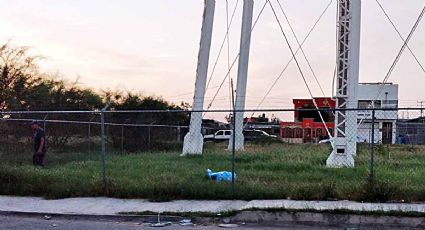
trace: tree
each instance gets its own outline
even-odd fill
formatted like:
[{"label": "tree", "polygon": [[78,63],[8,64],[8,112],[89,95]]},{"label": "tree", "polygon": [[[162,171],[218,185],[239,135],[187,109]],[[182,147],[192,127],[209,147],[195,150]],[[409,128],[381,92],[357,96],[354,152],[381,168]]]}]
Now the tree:
[{"label": "tree", "polygon": [[41,58],[38,56],[33,56],[29,54],[29,47],[17,47],[11,46],[8,42],[0,47],[0,110],[91,110],[103,107],[103,100],[101,96],[90,89],[79,87],[78,80],[70,84],[60,79],[59,74],[42,73],[39,68],[37,61]]},{"label": "tree", "polygon": [[[147,113],[127,113],[123,114],[115,113],[107,116],[108,122],[155,125],[171,125],[178,126],[189,125],[189,112],[170,112],[170,110],[187,110],[190,106],[184,102],[179,106],[169,103],[162,98],[131,93],[124,94],[120,92],[104,91],[102,95],[88,88],[81,87],[78,83],[78,79],[71,83],[62,80],[58,73],[47,73],[40,70],[37,61],[42,57],[30,55],[28,47],[15,47],[7,43],[0,47],[0,110],[33,110],[45,111],[62,110],[97,110],[103,108],[108,101],[112,102],[111,110],[165,110],[169,112]],[[51,143],[57,143],[62,146],[67,143],[69,138],[85,132],[85,126],[77,125],[71,129],[69,124],[53,123],[49,124]],[[52,119],[78,121],[87,121],[93,119],[92,114],[83,114],[72,113],[54,114],[50,113],[47,118]],[[133,151],[144,149],[138,144],[141,138],[146,138],[147,134],[135,128],[126,140],[135,142]],[[12,118],[21,118],[36,119],[43,118],[46,114],[40,114],[41,118],[34,115],[18,115],[14,114]],[[174,138],[178,135],[170,134],[165,135],[161,138],[169,139]],[[117,132],[113,132],[112,139],[117,140]]]},{"label": "tree", "polygon": [[[80,87],[77,80],[71,84],[59,79],[59,74],[53,74],[41,72],[37,63],[40,57],[29,55],[29,47],[15,47],[7,43],[0,47],[0,110],[43,110],[47,111],[52,110],[93,110],[103,107],[103,98],[92,90]],[[58,123],[51,123],[49,126],[49,141],[50,145],[62,146],[67,143],[70,137],[86,132],[84,126],[74,126]],[[89,115],[73,114],[49,114],[48,119],[87,121]],[[46,114],[14,114],[10,118],[42,119]],[[19,130],[12,126],[14,133],[25,133],[28,127],[23,127]]]},{"label": "tree", "polygon": [[[112,104],[111,109],[116,111],[129,110],[141,110],[141,112],[135,113],[113,113],[110,118],[112,122],[117,123],[128,124],[145,125],[140,127],[132,126],[126,127],[124,137],[125,149],[132,152],[150,149],[153,145],[166,141],[175,140],[181,133],[179,135],[179,129],[170,126],[188,126],[190,119],[189,113],[182,111],[187,109],[170,103],[159,97],[148,96],[146,97],[140,94],[128,93],[125,95],[118,93],[114,93],[108,92],[109,98],[114,98],[117,100],[112,100]],[[112,136],[114,145],[118,147],[121,143],[121,135],[120,127],[110,128],[110,136]],[[178,112],[174,112],[177,110],[181,110]],[[182,105],[187,105],[183,103]]]},{"label": "tree", "polygon": [[26,90],[33,82],[37,78],[35,77],[38,73],[38,67],[35,62],[41,57],[28,55],[29,47],[14,47],[7,43],[0,47],[0,77],[1,75],[0,84],[0,110],[11,109],[21,109],[24,105],[23,97],[27,94]]}]

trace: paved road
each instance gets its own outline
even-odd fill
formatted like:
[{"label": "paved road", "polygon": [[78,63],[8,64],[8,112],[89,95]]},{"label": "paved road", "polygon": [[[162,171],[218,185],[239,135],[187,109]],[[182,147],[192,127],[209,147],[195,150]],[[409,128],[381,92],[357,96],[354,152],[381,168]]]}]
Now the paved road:
[{"label": "paved road", "polygon": [[[40,230],[88,230],[86,229],[95,230],[104,230],[106,229],[123,230],[159,229],[170,230],[192,230],[196,229],[207,230],[223,229],[214,224],[204,225],[200,225],[191,227],[179,226],[177,222],[170,226],[161,228],[156,228],[150,227],[148,223],[139,223],[134,221],[130,222],[123,222],[103,220],[83,219],[60,217],[54,217],[48,221],[41,216],[28,217],[8,215],[0,215],[0,229],[5,230],[19,230],[23,229]],[[262,229],[266,230],[289,229],[324,230],[325,229],[338,229],[329,227],[323,228],[319,227],[297,226],[284,226],[274,227],[255,225],[243,225],[234,229],[242,230],[244,229],[251,230]]]}]

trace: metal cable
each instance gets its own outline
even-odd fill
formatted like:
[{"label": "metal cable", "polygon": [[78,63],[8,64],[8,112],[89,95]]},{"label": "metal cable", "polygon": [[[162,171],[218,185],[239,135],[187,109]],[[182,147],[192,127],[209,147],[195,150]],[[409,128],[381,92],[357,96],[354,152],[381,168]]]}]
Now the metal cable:
[{"label": "metal cable", "polygon": [[[375,101],[378,99],[382,92],[385,84],[386,84],[388,80],[399,61],[404,51],[408,45],[408,43],[412,37],[422,19],[424,14],[425,14],[425,5],[422,10],[408,36],[404,41],[402,46],[395,59],[383,80],[380,88],[377,95],[376,96],[371,102],[368,107],[371,108],[375,108]],[[364,118],[359,121],[358,126],[359,126],[363,123],[364,119]]]},{"label": "metal cable", "polygon": [[[278,82],[286,71],[294,59],[293,55],[290,60],[287,62],[285,66],[266,93],[264,97],[263,97],[261,101],[256,108],[257,110],[263,104],[265,100],[269,95]],[[316,21],[304,39],[301,44],[295,52],[295,55],[297,55],[301,48],[310,36],[317,26],[331,5],[333,1],[334,0],[331,0],[322,13]]]},{"label": "metal cable", "polygon": [[267,0],[272,10],[276,20],[283,35],[286,43],[291,53],[296,64],[300,74],[302,78],[313,101],[313,103],[322,121],[329,136],[331,136],[330,132],[322,115],[318,107],[311,90],[309,85],[308,84],[304,74],[294,52],[286,34],[282,26],[275,10],[272,4],[269,0]]},{"label": "metal cable", "polygon": [[[379,6],[382,11],[388,20],[391,24],[394,29],[402,40],[403,42],[407,42],[405,40],[398,29],[397,28],[395,24],[392,20],[389,15],[383,7],[379,0],[376,0],[376,2]],[[406,47],[409,51],[413,57],[424,73],[425,73],[425,69],[423,65],[421,63],[417,57],[413,52],[409,46],[410,45],[406,45]]]},{"label": "metal cable", "polygon": [[[230,70],[230,46],[229,25],[229,14],[228,9],[229,3],[228,5],[228,0],[226,0],[226,16],[227,34],[227,67],[229,72]],[[229,99],[230,105],[229,107],[231,110],[233,102],[232,99],[232,88],[231,86],[232,78],[229,74]]]},{"label": "metal cable", "polygon": [[[216,68],[221,55],[223,49],[229,34],[229,30],[233,22],[234,17],[236,12],[239,1],[240,0],[237,0],[236,4],[231,17],[230,22],[228,22],[227,29],[226,33],[221,45],[218,55],[216,59],[211,73],[207,83],[206,89],[208,89],[208,85],[209,86],[214,75],[215,71]],[[226,13],[227,11],[227,5],[226,7]],[[227,1],[226,2],[227,4]]]},{"label": "metal cable", "polygon": [[[280,0],[277,0],[279,6],[281,11],[282,12],[289,27],[297,43],[300,48],[301,52],[302,53],[311,72],[315,80],[318,85],[321,92],[324,97],[326,96],[322,87],[320,83],[314,70],[313,69],[311,64],[304,50],[301,45],[297,35],[296,34],[288,17],[281,4]],[[333,0],[329,1],[332,2],[332,1]]]},{"label": "metal cable", "polygon": [[[217,96],[221,89],[223,85],[227,78],[228,76],[229,78],[230,73],[239,57],[240,53],[241,52],[239,52],[233,61],[229,69],[220,85],[220,86],[216,92],[212,100],[207,107],[207,112],[211,107],[213,103],[216,96]],[[251,31],[253,31],[259,20],[267,4],[268,0],[266,0],[266,1],[259,13],[254,23],[253,24]],[[243,42],[242,47],[246,46],[245,45],[245,42]]]},{"label": "metal cable", "polygon": [[404,51],[408,45],[408,43],[412,37],[422,19],[425,13],[425,5],[423,9],[422,9],[421,13],[415,23],[408,36],[404,42],[403,45],[397,55],[395,59],[387,73],[383,81],[383,85],[381,86],[379,91],[374,101],[371,102],[373,102],[379,97],[382,92],[384,84],[387,83],[387,82],[401,57]]}]

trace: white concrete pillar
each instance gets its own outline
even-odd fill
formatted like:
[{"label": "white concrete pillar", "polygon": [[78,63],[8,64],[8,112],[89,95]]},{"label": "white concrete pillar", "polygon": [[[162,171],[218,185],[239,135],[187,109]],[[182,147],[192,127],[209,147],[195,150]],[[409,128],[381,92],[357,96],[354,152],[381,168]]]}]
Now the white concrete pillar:
[{"label": "white concrete pillar", "polygon": [[[203,17],[200,46],[198,57],[198,62],[196,78],[194,99],[193,103],[192,110],[197,111],[202,111],[203,109],[207,78],[210,51],[214,19],[215,7],[215,0],[205,0],[205,5]],[[203,136],[201,132],[202,126],[202,112],[193,112],[191,115],[189,133],[185,136],[184,141],[182,156],[189,154],[202,154],[203,148]]]},{"label": "white concrete pillar", "polygon": [[[244,0],[243,13],[241,33],[240,46],[240,53],[238,67],[238,73],[236,94],[235,105],[235,110],[244,110],[245,108],[247,81],[250,48],[252,27],[253,9],[254,4],[253,0]],[[243,126],[244,112],[236,112],[235,118],[235,150],[244,150],[244,145]],[[229,141],[229,149],[232,149],[233,143],[233,134],[232,137]]]}]

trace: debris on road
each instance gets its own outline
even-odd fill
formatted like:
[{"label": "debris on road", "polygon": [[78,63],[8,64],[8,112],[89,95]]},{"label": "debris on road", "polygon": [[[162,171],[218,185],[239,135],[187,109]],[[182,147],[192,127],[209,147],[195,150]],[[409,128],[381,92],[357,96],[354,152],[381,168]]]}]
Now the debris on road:
[{"label": "debris on road", "polygon": [[180,221],[180,226],[193,226],[194,225],[190,219],[184,219]]},{"label": "debris on road", "polygon": [[236,224],[221,224],[219,225],[218,226],[218,227],[225,228],[236,228],[240,226]]},{"label": "debris on road", "polygon": [[160,213],[159,211],[157,219],[157,223],[153,223],[149,226],[154,227],[164,227],[172,225],[172,223],[170,222],[161,222],[160,219]]},{"label": "debris on road", "polygon": [[170,222],[165,222],[161,223],[154,223],[149,226],[153,227],[164,227],[172,225],[172,223]]}]

